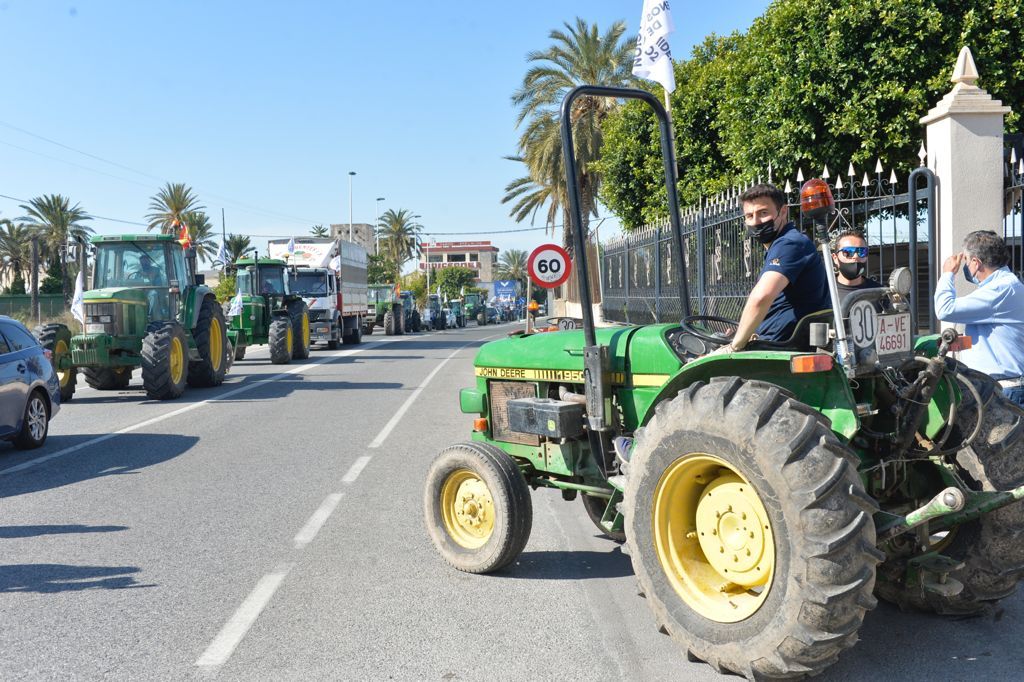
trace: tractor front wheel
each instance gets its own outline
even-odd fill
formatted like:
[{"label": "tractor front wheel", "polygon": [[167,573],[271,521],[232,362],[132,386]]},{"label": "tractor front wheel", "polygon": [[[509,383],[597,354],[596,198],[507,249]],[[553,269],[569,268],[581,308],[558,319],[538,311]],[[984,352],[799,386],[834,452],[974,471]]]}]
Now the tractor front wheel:
[{"label": "tractor front wheel", "polygon": [[857,472],[855,456],[838,441],[819,412],[796,401],[771,384],[726,377],[697,383],[658,405],[653,419],[637,433],[624,499],[625,535],[634,570],[658,624],[686,650],[689,657],[754,680],[819,674],[856,641],[865,613],[877,604],[872,595],[880,553],[875,549],[874,502],[865,492]]},{"label": "tractor front wheel", "polygon": [[532,504],[529,488],[521,472],[509,455],[493,445],[474,442],[467,442],[446,447],[435,459],[428,472],[424,500],[425,519],[427,530],[436,548],[445,560],[458,570],[471,573],[488,573],[501,569],[519,556],[526,544],[532,527]]},{"label": "tractor front wheel", "polygon": [[305,359],[310,356],[311,340],[309,316],[308,307],[304,301],[298,300],[288,304],[287,310],[292,323],[293,335],[293,359]]},{"label": "tractor front wheel", "polygon": [[185,390],[187,377],[188,353],[188,343],[184,329],[177,322],[154,322],[149,325],[143,341],[142,358],[142,369],[143,385],[149,398],[159,400],[178,398]]},{"label": "tractor front wheel", "polygon": [[91,388],[98,390],[122,390],[128,387],[131,379],[132,369],[127,367],[117,367],[113,368],[103,367],[82,367],[82,373],[86,382]]},{"label": "tractor front wheel", "polygon": [[289,364],[293,357],[296,340],[294,334],[294,327],[291,318],[284,315],[274,316],[269,329],[269,337],[270,359],[273,364]]},{"label": "tractor front wheel", "polygon": [[34,336],[43,348],[51,351],[53,366],[58,377],[61,403],[70,402],[75,392],[76,382],[76,370],[73,366],[63,370],[59,370],[59,363],[65,357],[70,355],[71,341],[71,333],[65,325],[59,324],[49,324],[36,327],[33,331]]},{"label": "tractor front wheel", "polygon": [[189,363],[187,380],[190,387],[212,387],[222,384],[227,370],[226,326],[221,306],[212,296],[208,296],[202,302],[197,323],[192,333],[201,360]]},{"label": "tractor front wheel", "polygon": [[391,336],[392,335],[396,335],[396,319],[395,314],[391,311],[387,311],[384,316],[383,325],[385,335]]}]

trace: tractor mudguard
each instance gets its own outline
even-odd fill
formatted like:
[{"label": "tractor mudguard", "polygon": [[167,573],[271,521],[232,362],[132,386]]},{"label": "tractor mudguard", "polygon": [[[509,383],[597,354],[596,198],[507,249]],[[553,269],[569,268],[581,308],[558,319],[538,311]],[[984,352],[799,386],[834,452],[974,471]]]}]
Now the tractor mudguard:
[{"label": "tractor mudguard", "polygon": [[847,440],[857,432],[860,426],[855,399],[845,375],[838,364],[828,371],[799,374],[791,373],[790,361],[793,356],[803,354],[774,351],[751,351],[730,355],[706,356],[685,365],[667,381],[641,416],[640,425],[646,424],[654,414],[655,405],[674,397],[685,388],[698,381],[709,382],[713,377],[734,376],[776,385],[792,393],[798,400],[820,412],[831,421],[831,430]]},{"label": "tractor mudguard", "polygon": [[213,291],[207,285],[199,285],[187,289],[187,294],[183,297],[182,322],[183,326],[189,330],[193,329],[197,324],[202,303],[207,296],[214,297]]}]

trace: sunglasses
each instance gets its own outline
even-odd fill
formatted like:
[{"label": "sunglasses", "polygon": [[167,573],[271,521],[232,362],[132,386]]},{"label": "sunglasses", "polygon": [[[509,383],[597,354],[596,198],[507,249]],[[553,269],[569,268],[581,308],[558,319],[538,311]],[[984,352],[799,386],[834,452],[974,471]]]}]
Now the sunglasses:
[{"label": "sunglasses", "polygon": [[868,255],[868,247],[842,247],[837,251],[848,258],[866,258]]}]

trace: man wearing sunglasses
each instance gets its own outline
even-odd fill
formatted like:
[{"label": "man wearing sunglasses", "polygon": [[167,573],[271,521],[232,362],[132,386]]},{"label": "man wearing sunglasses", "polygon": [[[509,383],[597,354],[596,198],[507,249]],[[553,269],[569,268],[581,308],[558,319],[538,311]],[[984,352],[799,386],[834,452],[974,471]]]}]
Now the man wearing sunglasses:
[{"label": "man wearing sunglasses", "polygon": [[868,244],[861,233],[856,231],[847,231],[839,235],[835,242],[832,259],[836,272],[836,277],[840,302],[853,291],[872,288],[878,288],[882,285],[867,275]]},{"label": "man wearing sunglasses", "polygon": [[[1010,261],[1009,252],[1002,238],[992,231],[974,231],[965,236],[963,252],[952,255],[945,260],[934,300],[936,316],[945,322],[966,324],[965,334],[972,338],[973,348],[961,352],[960,358],[968,367],[987,374],[999,381],[1007,398],[1024,408],[1024,285],[1007,266]],[[958,271],[962,271],[968,282],[977,285],[977,289],[964,296],[957,296],[954,280]]]}]

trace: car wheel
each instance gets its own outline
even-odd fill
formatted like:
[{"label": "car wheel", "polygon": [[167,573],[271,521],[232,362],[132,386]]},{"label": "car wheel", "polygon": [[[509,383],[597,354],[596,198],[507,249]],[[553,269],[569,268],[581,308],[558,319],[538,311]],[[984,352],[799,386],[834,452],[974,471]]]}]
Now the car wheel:
[{"label": "car wheel", "polygon": [[49,407],[43,395],[38,391],[34,391],[30,396],[26,406],[21,429],[14,441],[15,448],[24,450],[38,448],[44,444],[48,433],[49,413]]}]

